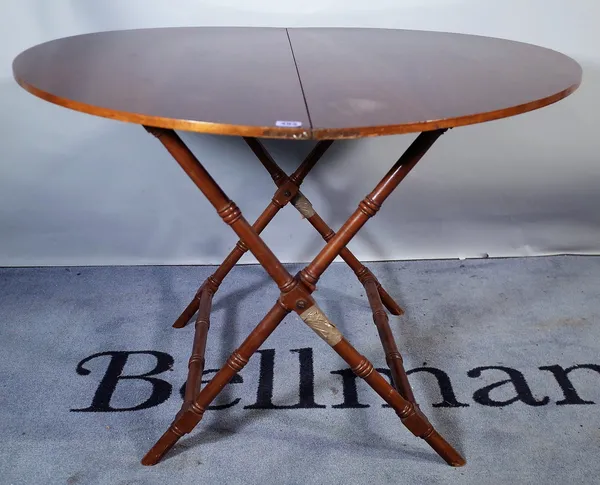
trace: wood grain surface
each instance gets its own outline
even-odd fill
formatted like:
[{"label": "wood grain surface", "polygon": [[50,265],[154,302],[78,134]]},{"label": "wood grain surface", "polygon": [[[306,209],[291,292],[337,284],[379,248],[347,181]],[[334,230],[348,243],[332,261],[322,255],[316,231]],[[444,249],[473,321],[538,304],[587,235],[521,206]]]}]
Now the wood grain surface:
[{"label": "wood grain surface", "polygon": [[478,36],[420,31],[373,29],[290,29],[289,33],[312,122],[313,134],[316,138],[339,138],[411,132],[453,127],[507,117],[542,107],[563,98],[575,90],[581,81],[581,68],[576,62],[561,53],[529,44]]},{"label": "wood grain surface", "polygon": [[518,42],[470,35],[404,30],[329,28],[266,28],[190,27],[104,32],[59,39],[27,49],[13,63],[14,78],[28,91],[50,102],[95,115],[151,126],[200,132],[261,137],[308,139],[339,139],[434,130],[499,119],[542,107],[564,98],[580,85],[581,67],[571,58],[552,50]]},{"label": "wood grain surface", "polygon": [[[266,28],[209,28],[174,28],[119,31],[89,34],[60,39],[36,46],[24,52],[15,59],[13,69],[16,80],[28,91],[48,101],[90,114],[151,126],[210,133],[251,136],[265,136],[272,130],[284,133],[288,136],[301,135],[310,124],[286,30]],[[302,127],[279,129],[275,126],[278,120],[301,122]]]}]

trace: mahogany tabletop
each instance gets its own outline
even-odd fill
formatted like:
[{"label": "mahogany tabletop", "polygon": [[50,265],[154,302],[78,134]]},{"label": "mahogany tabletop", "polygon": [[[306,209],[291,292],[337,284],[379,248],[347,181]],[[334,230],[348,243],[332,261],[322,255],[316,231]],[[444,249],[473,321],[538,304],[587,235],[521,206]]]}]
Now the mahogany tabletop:
[{"label": "mahogany tabletop", "polygon": [[352,28],[318,28],[186,27],[102,32],[54,40],[25,50],[13,62],[13,73],[19,84],[31,93],[53,103],[90,114],[144,125],[208,133],[294,139],[335,139],[406,133],[454,127],[512,116],[549,105],[571,94],[581,82],[582,72],[577,62],[559,52],[525,43],[471,35],[420,31]]}]

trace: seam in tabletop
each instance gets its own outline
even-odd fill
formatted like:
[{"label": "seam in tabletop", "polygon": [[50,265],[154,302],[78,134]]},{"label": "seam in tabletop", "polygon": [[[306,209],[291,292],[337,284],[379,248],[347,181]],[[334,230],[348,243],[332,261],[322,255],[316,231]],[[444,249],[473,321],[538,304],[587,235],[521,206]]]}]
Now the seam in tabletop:
[{"label": "seam in tabletop", "polygon": [[309,138],[313,140],[313,125],[303,85],[298,66],[293,48],[293,47],[289,33],[289,29],[285,29],[289,44],[292,56],[296,70],[305,106],[308,119],[310,125],[310,129]]}]

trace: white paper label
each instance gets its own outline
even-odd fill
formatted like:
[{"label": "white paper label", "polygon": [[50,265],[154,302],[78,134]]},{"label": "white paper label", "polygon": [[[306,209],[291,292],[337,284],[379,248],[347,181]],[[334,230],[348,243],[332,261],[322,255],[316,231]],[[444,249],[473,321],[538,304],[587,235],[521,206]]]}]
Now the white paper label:
[{"label": "white paper label", "polygon": [[279,127],[294,128],[300,127],[302,126],[302,122],[298,121],[283,121],[280,120],[276,121],[275,126]]}]

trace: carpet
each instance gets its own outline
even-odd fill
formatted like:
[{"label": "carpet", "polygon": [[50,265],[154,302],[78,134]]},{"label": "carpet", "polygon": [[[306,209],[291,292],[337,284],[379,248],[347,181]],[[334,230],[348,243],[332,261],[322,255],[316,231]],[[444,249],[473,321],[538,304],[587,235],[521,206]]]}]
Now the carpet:
[{"label": "carpet", "polygon": [[[466,467],[455,469],[446,465],[424,442],[410,435],[390,408],[349,370],[342,360],[294,315],[290,315],[226,389],[197,426],[155,467],[141,467],[140,458],[169,425],[180,404],[194,327],[175,330],[170,325],[214,267],[73,267],[0,269],[0,484],[8,484],[332,484],[411,484],[600,483],[600,257],[561,256],[533,258],[372,263],[368,265],[407,312],[403,317],[390,317],[417,399],[435,427],[468,459]],[[279,291],[258,265],[236,267],[215,295],[205,371],[208,380],[276,300]],[[315,299],[348,339],[380,369],[385,370],[385,361],[363,288],[345,265],[336,262],[320,281]],[[288,265],[293,274],[301,266]]]}]

